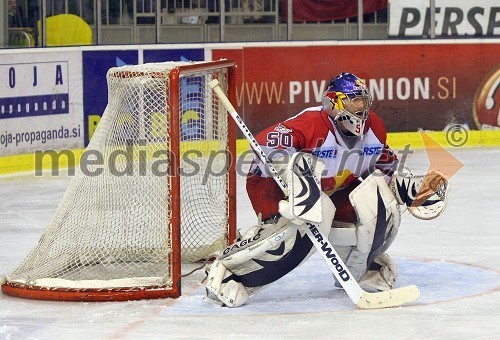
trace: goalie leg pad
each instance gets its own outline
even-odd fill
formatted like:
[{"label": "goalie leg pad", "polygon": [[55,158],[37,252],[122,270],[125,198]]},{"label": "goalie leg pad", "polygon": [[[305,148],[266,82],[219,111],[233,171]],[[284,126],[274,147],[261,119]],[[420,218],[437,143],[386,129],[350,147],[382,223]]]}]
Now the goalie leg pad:
[{"label": "goalie leg pad", "polygon": [[330,234],[329,239],[353,275],[356,280],[360,280],[365,274],[377,256],[386,250],[396,237],[400,222],[400,210],[395,198],[381,174],[376,174],[368,177],[355,189],[351,193],[349,197],[359,219],[359,225],[333,222],[333,230]]},{"label": "goalie leg pad", "polygon": [[392,289],[395,283],[398,274],[398,270],[396,265],[392,258],[386,253],[384,252],[377,256],[377,257],[371,265],[369,269],[366,273],[361,279],[359,283],[362,288],[367,291],[370,292],[384,291]]},{"label": "goalie leg pad", "polygon": [[[235,307],[241,305],[251,296],[271,283],[282,277],[301,264],[313,254],[316,249],[303,229],[285,218],[281,217],[276,224],[265,224],[252,229],[257,233],[244,233],[246,238],[227,247],[222,254],[214,263],[210,269],[207,285],[207,297],[217,302],[217,300],[229,307]],[[321,199],[322,203],[323,221],[317,226],[323,233],[328,234],[333,218],[335,209],[332,201],[323,193]]]},{"label": "goalie leg pad", "polygon": [[218,258],[212,265],[207,279],[207,284],[206,288],[207,292],[207,297],[213,302],[222,305],[222,306],[235,307],[242,305],[248,300],[248,294],[243,284],[232,280],[222,285],[223,280],[227,278],[231,274]]}]

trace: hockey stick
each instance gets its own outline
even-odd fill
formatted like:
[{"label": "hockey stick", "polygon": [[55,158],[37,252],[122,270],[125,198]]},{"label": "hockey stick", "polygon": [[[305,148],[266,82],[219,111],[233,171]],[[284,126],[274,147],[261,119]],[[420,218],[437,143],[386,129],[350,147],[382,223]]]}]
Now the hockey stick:
[{"label": "hockey stick", "polygon": [[[328,239],[315,224],[306,221],[306,225],[302,227],[314,245],[323,257],[337,280],[342,286],[352,301],[361,309],[371,309],[391,307],[395,307],[418,299],[420,295],[418,288],[414,285],[399,288],[387,291],[371,293],[364,291],[353,277],[344,263]],[[245,136],[253,149],[272,174],[274,179],[282,190],[286,193],[288,185],[281,177],[259,144],[232,105],[220,87],[217,79],[214,79],[208,84],[213,90]]]}]

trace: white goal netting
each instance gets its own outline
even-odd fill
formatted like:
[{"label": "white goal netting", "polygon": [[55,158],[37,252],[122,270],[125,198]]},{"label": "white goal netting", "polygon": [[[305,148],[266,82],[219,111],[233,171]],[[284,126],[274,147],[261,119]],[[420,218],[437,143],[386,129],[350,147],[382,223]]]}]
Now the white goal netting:
[{"label": "white goal netting", "polygon": [[[208,82],[216,77],[227,92],[227,69],[222,68],[195,70],[180,73],[178,84],[171,84],[169,76],[176,67],[193,63],[169,62],[111,68],[108,72],[108,105],[76,172],[53,218],[36,247],[23,262],[8,278],[8,283],[48,289],[121,289],[141,287],[167,287],[172,285],[173,267],[176,253],[180,252],[182,261],[191,262],[209,258],[217,254],[227,244],[229,199],[228,116],[208,86]],[[180,250],[174,239],[176,223],[180,223]],[[176,216],[175,204],[180,204],[180,216]],[[180,180],[180,191],[175,187],[176,179]],[[173,111],[179,111],[176,119]],[[170,95],[172,85],[174,96]]]}]

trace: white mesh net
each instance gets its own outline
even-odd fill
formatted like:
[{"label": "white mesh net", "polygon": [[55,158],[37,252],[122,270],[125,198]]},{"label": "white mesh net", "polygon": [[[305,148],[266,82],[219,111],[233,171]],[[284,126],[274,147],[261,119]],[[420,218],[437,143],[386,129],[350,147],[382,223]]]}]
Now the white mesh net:
[{"label": "white mesh net", "polygon": [[[228,120],[227,115],[206,84],[216,76],[227,92],[227,70],[222,68],[187,74],[181,73],[179,84],[179,102],[171,102],[179,108],[180,121],[172,121],[169,93],[170,88],[169,73],[175,67],[194,63],[170,62],[113,68],[108,71],[107,79],[109,92],[107,108],[56,213],[37,246],[24,261],[9,277],[10,284],[15,284],[53,288],[62,287],[78,289],[85,288],[168,287],[172,284],[172,254],[180,251],[184,262],[210,258],[226,245],[228,225],[228,174],[227,170]],[[172,202],[181,199],[181,249],[177,249],[171,240],[172,224]],[[172,149],[173,138],[180,143],[180,194],[173,188],[169,165],[175,155]],[[180,135],[172,136],[172,124],[177,124]]]}]

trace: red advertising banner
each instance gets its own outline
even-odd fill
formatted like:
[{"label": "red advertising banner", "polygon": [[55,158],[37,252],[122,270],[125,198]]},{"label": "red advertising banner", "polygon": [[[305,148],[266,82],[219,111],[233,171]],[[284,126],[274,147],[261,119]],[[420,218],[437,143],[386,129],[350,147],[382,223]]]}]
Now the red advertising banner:
[{"label": "red advertising banner", "polygon": [[[357,17],[358,3],[357,1],[334,0],[293,0],[292,9],[294,22],[330,22],[336,20],[341,20],[353,17]],[[372,13],[382,9],[387,8],[388,0],[363,0],[363,13],[366,14]],[[289,0],[281,0],[281,5],[283,22],[287,22],[287,4]]]},{"label": "red advertising banner", "polygon": [[372,109],[383,118],[389,132],[415,131],[419,128],[429,130],[442,130],[450,123],[468,124],[471,129],[492,126],[500,126],[499,108],[500,104],[499,82],[500,78],[500,43],[395,44],[368,45],[303,46],[271,47],[246,47],[239,49],[213,49],[212,54],[213,60],[228,58],[237,62],[237,109],[253,132],[257,132],[271,124],[295,115],[307,107],[320,105],[322,94],[330,78],[341,72],[352,72],[365,80],[375,98]]}]

